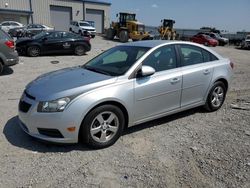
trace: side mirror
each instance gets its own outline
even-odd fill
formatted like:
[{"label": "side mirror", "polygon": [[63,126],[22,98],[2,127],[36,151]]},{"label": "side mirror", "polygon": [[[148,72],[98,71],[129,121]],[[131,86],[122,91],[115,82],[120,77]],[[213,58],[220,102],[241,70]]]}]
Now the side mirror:
[{"label": "side mirror", "polygon": [[144,65],[140,68],[142,69],[138,72],[137,76],[138,74],[138,77],[144,77],[153,75],[155,73],[155,69],[149,66]]}]

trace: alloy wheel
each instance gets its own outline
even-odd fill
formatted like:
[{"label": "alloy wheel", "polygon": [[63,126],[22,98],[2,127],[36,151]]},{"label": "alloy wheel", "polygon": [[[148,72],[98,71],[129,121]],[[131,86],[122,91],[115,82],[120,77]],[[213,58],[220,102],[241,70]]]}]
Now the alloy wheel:
[{"label": "alloy wheel", "polygon": [[40,51],[39,47],[33,46],[31,47],[29,47],[28,52],[31,57],[36,57],[40,55]]},{"label": "alloy wheel", "polygon": [[211,104],[214,105],[212,106],[217,108],[223,103],[224,97],[224,91],[222,87],[220,86],[216,86],[218,87],[215,87],[212,93],[211,102]]},{"label": "alloy wheel", "polygon": [[103,143],[110,141],[116,134],[118,132],[119,126],[120,125],[119,120],[116,114],[110,111],[106,111],[97,115],[91,123],[90,132],[92,139],[96,141],[96,142]]}]

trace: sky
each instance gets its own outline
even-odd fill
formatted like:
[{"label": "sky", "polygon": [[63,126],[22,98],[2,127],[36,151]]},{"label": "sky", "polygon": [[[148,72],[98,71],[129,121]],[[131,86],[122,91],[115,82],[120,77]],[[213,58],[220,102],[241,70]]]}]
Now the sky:
[{"label": "sky", "polygon": [[174,28],[189,29],[198,29],[204,26],[215,27],[220,30],[226,30],[230,32],[243,31],[250,31],[250,0],[170,0],[107,0],[112,3],[111,8],[111,21],[117,21],[116,14],[119,12],[132,12],[137,14],[137,20],[149,26],[159,26],[162,19],[172,19],[176,21]]}]

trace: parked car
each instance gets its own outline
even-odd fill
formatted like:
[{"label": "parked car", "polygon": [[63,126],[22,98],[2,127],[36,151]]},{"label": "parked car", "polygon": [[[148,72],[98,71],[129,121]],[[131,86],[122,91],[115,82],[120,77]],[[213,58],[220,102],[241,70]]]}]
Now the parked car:
[{"label": "parked car", "polygon": [[94,38],[96,34],[96,29],[92,26],[88,23],[90,22],[84,21],[72,21],[70,22],[69,31],[81,34],[82,35],[89,35],[87,34],[91,35],[92,38]]},{"label": "parked car", "polygon": [[17,52],[15,50],[15,45],[14,41],[7,33],[0,29],[0,75],[3,72],[4,68],[4,67],[14,65],[18,63],[19,59]]},{"label": "parked car", "polygon": [[214,39],[207,35],[203,34],[196,34],[198,35],[193,35],[195,36],[191,37],[191,41],[197,43],[202,44],[206,46],[211,46],[216,47],[218,45],[218,41]]},{"label": "parked car", "polygon": [[247,35],[243,41],[242,40],[241,47],[243,49],[250,49],[250,35]]},{"label": "parked car", "polygon": [[229,43],[229,39],[222,37],[220,34],[216,33],[204,33],[204,34],[209,36],[214,39],[217,40],[219,45],[222,46],[223,46]]},{"label": "parked car", "polygon": [[16,43],[16,47],[19,54],[26,55],[33,57],[34,57],[45,54],[53,54],[58,53],[62,54],[73,53],[77,55],[84,55],[86,51],[90,51],[91,47],[90,40],[88,37],[79,36],[79,35],[68,32],[60,31],[48,31],[46,32],[41,32],[40,34],[36,35],[31,38],[22,38],[17,40]]},{"label": "parked car", "polygon": [[22,37],[31,37],[37,34],[38,34],[43,31],[52,31],[55,29],[53,28],[45,25],[39,24],[30,24],[24,27],[10,29],[8,33],[10,34],[10,36],[19,38]]},{"label": "parked car", "polygon": [[107,50],[84,65],[72,68],[68,68],[42,75],[27,85],[19,102],[19,123],[23,130],[31,136],[48,141],[62,143],[74,143],[80,140],[95,148],[101,148],[113,145],[121,135],[125,127],[130,127],[151,120],[199,106],[203,106],[209,111],[216,111],[222,106],[232,78],[233,70],[233,63],[219,55],[209,48],[190,42],[156,40],[151,42],[150,40],[123,44]]},{"label": "parked car", "polygon": [[24,25],[18,22],[12,21],[5,21],[1,23],[0,22],[1,28],[1,29],[8,33],[9,29],[17,28],[24,27]]}]

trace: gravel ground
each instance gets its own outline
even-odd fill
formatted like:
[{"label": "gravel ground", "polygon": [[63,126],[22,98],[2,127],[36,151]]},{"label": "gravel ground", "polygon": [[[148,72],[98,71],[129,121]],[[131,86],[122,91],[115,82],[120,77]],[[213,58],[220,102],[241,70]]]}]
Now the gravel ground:
[{"label": "gravel ground", "polygon": [[[0,187],[106,187],[225,187],[246,188],[250,187],[250,51],[235,49],[231,47],[217,47],[212,49],[229,58],[235,63],[235,69],[234,79],[224,105],[219,111],[211,113],[205,113],[202,109],[198,108],[156,120],[128,129],[115,145],[101,150],[91,150],[80,144],[61,146],[42,143],[26,135],[17,125],[17,111],[18,101],[26,84],[41,74],[66,67],[80,65],[106,49],[118,44],[117,42],[107,41],[97,37],[92,40],[92,51],[83,57],[73,56],[47,56],[36,58],[20,57],[20,63],[6,70],[0,79]],[[51,61],[60,61],[56,64],[52,64]]]}]

